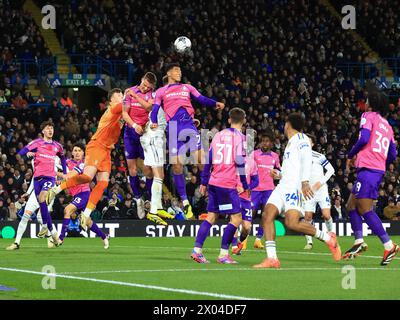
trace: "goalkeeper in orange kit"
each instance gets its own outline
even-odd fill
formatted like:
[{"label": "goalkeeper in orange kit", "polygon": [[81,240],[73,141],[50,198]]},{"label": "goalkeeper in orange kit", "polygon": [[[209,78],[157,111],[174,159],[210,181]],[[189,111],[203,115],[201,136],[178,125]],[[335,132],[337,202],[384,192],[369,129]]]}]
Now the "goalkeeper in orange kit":
[{"label": "goalkeeper in orange kit", "polygon": [[86,153],[84,170],[82,174],[76,175],[67,179],[59,185],[49,190],[46,200],[48,204],[54,199],[57,194],[64,190],[81,184],[90,183],[96,177],[97,182],[95,186],[91,191],[87,206],[79,218],[81,227],[86,230],[86,227],[91,225],[90,214],[96,207],[109,183],[111,168],[111,152],[118,140],[121,132],[123,115],[123,94],[121,89],[115,88],[108,93],[109,106],[101,118],[96,132],[86,147],[85,153]]}]

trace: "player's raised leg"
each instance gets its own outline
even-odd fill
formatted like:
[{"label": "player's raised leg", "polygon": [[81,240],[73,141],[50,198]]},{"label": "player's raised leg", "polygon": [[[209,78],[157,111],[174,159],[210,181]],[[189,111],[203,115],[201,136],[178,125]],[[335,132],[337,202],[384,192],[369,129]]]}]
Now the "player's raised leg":
[{"label": "player's raised leg", "polygon": [[82,184],[86,184],[91,182],[95,176],[97,172],[97,170],[96,166],[88,166],[86,164],[84,170],[82,174],[76,175],[73,176],[68,178],[59,185],[52,188],[49,191],[46,198],[46,203],[49,203],[53,201],[58,194],[67,189],[75,187]]},{"label": "player's raised leg", "polygon": [[298,210],[290,210],[285,213],[285,223],[286,227],[296,232],[300,233],[314,237],[323,242],[325,242],[329,249],[332,253],[334,261],[337,261],[341,259],[341,253],[339,244],[337,243],[336,236],[333,232],[326,232],[315,228],[314,226],[307,222],[300,220],[301,214]]},{"label": "player's raised leg", "polygon": [[83,212],[79,217],[80,224],[82,228],[86,229],[86,228],[90,223],[90,216],[92,212],[96,207],[108,185],[109,181],[110,173],[107,171],[102,171],[97,173],[96,178],[97,182],[95,186],[92,190],[86,207]]}]

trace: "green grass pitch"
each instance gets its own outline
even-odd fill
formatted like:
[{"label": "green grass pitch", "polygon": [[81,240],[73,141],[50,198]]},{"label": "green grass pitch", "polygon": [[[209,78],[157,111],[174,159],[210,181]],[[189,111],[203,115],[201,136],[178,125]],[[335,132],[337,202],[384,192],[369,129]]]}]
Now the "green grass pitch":
[{"label": "green grass pitch", "polygon": [[[352,261],[334,262],[326,246],[318,241],[314,242],[314,249],[310,252],[304,252],[304,238],[299,236],[286,236],[277,239],[278,253],[282,268],[278,270],[255,270],[251,268],[265,257],[265,251],[252,249],[253,238],[249,239],[249,249],[235,259],[240,263],[236,265],[221,265],[216,262],[220,242],[220,238],[210,238],[206,241],[204,253],[211,263],[207,265],[199,265],[189,258],[194,238],[123,238],[111,239],[110,250],[103,250],[101,239],[67,238],[63,246],[49,250],[45,241],[41,239],[23,239],[20,250],[10,252],[3,250],[11,241],[0,238],[0,285],[17,289],[13,291],[0,291],[0,299],[142,299],[146,300],[153,299],[242,299],[246,298],[263,299],[400,299],[400,259],[396,258],[389,266],[383,267],[379,265],[383,249],[377,237],[367,237],[369,250],[362,256]],[[348,265],[355,266],[355,289],[343,289],[342,284],[347,274],[342,272],[342,268]],[[42,268],[47,265],[53,266],[57,275],[55,279],[55,289],[44,289],[41,283],[54,284],[53,278],[43,278]],[[342,251],[347,250],[354,239],[343,236],[340,240]],[[400,242],[400,236],[392,238],[395,242]]]}]

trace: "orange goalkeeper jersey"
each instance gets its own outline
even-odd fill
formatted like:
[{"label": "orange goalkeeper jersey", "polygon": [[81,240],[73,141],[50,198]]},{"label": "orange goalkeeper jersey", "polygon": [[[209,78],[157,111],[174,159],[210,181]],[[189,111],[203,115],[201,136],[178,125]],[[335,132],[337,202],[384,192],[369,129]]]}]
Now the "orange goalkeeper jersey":
[{"label": "orange goalkeeper jersey", "polygon": [[121,103],[108,107],[108,108],[101,118],[97,129],[91,140],[96,140],[96,142],[108,148],[112,148],[118,141],[121,131],[122,125],[120,121],[122,117],[122,113],[123,107]]}]

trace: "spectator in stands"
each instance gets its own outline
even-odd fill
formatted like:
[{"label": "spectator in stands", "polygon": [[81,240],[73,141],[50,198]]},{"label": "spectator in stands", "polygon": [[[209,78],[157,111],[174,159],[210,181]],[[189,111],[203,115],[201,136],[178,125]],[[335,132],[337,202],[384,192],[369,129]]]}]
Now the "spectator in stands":
[{"label": "spectator in stands", "polygon": [[41,104],[47,103],[46,102],[46,100],[43,94],[40,94],[37,100],[36,99],[36,103]]},{"label": "spectator in stands", "polygon": [[5,95],[4,90],[0,89],[0,104],[2,104],[7,103],[7,99]]},{"label": "spectator in stands", "polygon": [[342,221],[347,220],[347,212],[341,196],[336,196],[334,199],[334,201],[331,210],[331,214],[334,221]]},{"label": "spectator in stands", "polygon": [[107,106],[107,98],[104,96],[103,95],[101,102],[99,104],[99,108],[100,112],[102,112],[106,110]]},{"label": "spectator in stands", "polygon": [[4,204],[4,199],[1,199],[0,197],[0,221],[6,221],[8,217],[8,210],[5,203]]},{"label": "spectator in stands", "polygon": [[194,199],[195,191],[198,185],[197,181],[197,177],[194,175],[192,175],[189,182],[186,185],[186,190],[188,198],[189,201],[193,208],[194,204],[193,199]]},{"label": "spectator in stands", "polygon": [[400,207],[396,205],[395,201],[393,197],[389,197],[388,201],[388,205],[384,208],[383,213],[385,218],[389,220],[399,220],[398,214],[400,213]]},{"label": "spectator in stands", "polygon": [[9,221],[13,221],[17,220],[17,209],[14,202],[12,202],[9,204],[8,211],[8,215],[7,220]]},{"label": "spectator in stands", "polygon": [[18,109],[24,109],[26,108],[28,104],[27,100],[26,100],[23,98],[21,93],[19,92],[11,101],[14,106]]},{"label": "spectator in stands", "polygon": [[72,111],[73,103],[72,99],[69,97],[67,92],[64,92],[61,97],[60,102],[61,106],[65,108],[65,109],[68,112]]}]

